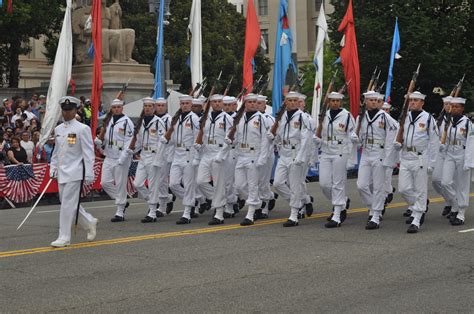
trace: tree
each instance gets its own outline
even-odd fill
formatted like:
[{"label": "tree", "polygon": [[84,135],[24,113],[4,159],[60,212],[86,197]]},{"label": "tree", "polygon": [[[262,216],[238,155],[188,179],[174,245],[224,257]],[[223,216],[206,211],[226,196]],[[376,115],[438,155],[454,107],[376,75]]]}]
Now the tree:
[{"label": "tree", "polygon": [[[432,93],[434,87],[442,87],[448,94],[462,75],[466,72],[466,81],[461,94],[470,98],[474,93],[474,87],[471,82],[474,65],[473,32],[474,8],[470,1],[417,1],[395,0],[388,1],[372,0],[361,0],[353,2],[361,75],[361,86],[365,87],[370,78],[371,73],[376,65],[383,69],[381,77],[387,78],[388,66],[395,19],[398,15],[401,41],[400,59],[395,61],[394,70],[394,79],[392,83],[392,104],[399,109],[414,69],[421,63],[421,71],[416,87],[427,96],[425,109],[434,113],[441,111],[441,96]],[[330,17],[329,22],[333,49],[339,51],[339,45],[342,35],[337,29],[347,7],[347,1],[331,0],[336,10]]]},{"label": "tree", "polygon": [[[0,74],[2,78],[7,77],[8,87],[18,87],[19,75],[19,55],[27,53],[30,51],[29,41],[31,37],[37,39],[42,35],[51,36],[51,34],[56,33],[60,30],[61,23],[63,16],[62,5],[64,5],[64,1],[58,0],[15,0],[13,3],[13,14],[9,15],[6,11],[6,4],[0,10],[0,32],[2,35],[0,38]],[[6,83],[1,79],[0,86],[2,86]]]}]

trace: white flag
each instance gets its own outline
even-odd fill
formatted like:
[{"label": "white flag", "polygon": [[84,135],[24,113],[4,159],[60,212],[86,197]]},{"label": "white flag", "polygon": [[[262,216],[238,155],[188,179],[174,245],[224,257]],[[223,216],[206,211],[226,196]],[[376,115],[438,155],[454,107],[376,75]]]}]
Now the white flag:
[{"label": "white flag", "polygon": [[201,24],[201,0],[193,0],[191,9],[190,18],[190,22],[188,26],[188,31],[191,35],[190,61],[191,75],[192,87],[194,88],[198,82],[202,82],[203,78],[202,69],[202,47]]},{"label": "white flag", "polygon": [[316,25],[318,26],[318,31],[315,49],[314,61],[316,68],[315,80],[313,101],[312,106],[312,118],[317,119],[320,112],[321,101],[323,98],[322,92],[323,90],[323,78],[324,48],[324,44],[327,39],[328,41],[328,33],[327,35],[328,27],[324,10],[323,3],[321,3],[321,7],[319,13]]},{"label": "white flag", "polygon": [[71,14],[71,10],[72,0],[67,0],[67,5],[57,50],[55,58],[48,91],[47,96],[47,102],[45,114],[42,126],[40,139],[38,144],[41,148],[45,144],[55,127],[61,115],[61,111],[59,103],[59,99],[64,96],[66,96],[67,90],[71,77],[73,53]]}]

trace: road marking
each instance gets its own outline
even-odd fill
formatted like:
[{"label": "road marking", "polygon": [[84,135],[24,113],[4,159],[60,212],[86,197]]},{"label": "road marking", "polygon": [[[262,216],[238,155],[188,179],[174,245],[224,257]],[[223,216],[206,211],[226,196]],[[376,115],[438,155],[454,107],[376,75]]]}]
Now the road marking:
[{"label": "road marking", "polygon": [[474,227],[473,229],[469,229],[458,231],[460,233],[465,233],[474,231]]},{"label": "road marking", "polygon": [[[90,207],[86,206],[84,207],[89,210],[92,209],[108,208],[112,208],[117,206],[114,204],[110,205],[106,205]],[[36,213],[48,213],[59,212],[59,209],[55,209],[57,210],[49,210],[39,211]],[[137,202],[135,203],[130,203],[130,206],[134,206],[148,204],[144,202]],[[85,203],[80,203],[83,204]]]},{"label": "road marking", "polygon": [[[67,247],[63,248],[42,247],[27,249],[10,251],[0,252],[0,258],[13,257],[18,256],[52,252],[102,246],[108,245],[128,243],[147,240],[171,238],[176,237],[214,233],[222,231],[226,231],[249,228],[253,228],[286,222],[287,218],[277,218],[264,221],[257,221],[254,225],[248,226],[240,226],[240,224],[236,224],[204,228],[196,229],[192,229],[173,232],[160,233],[129,237],[111,239],[107,240],[103,240],[73,244]],[[315,214],[305,219],[311,219],[326,218],[330,213],[326,212],[325,213]],[[360,213],[367,213],[367,208],[358,208],[347,211],[351,214]],[[404,202],[390,204],[387,208],[396,208],[408,205]],[[443,201],[443,198],[439,197],[440,198],[431,198],[429,203],[438,203]],[[469,195],[474,197],[474,192]]]}]

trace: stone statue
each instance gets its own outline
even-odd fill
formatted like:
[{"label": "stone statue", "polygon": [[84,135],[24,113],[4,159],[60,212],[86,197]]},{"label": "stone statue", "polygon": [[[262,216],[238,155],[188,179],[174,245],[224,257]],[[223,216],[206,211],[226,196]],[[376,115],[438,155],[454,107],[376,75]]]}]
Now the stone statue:
[{"label": "stone statue", "polygon": [[[109,7],[106,6],[106,0],[101,0],[102,34],[102,59],[103,63],[138,63],[132,59],[132,54],[135,43],[135,31],[132,29],[121,29],[121,22],[122,10],[118,0],[117,0]],[[74,9],[72,19],[72,24],[74,40],[74,48],[75,64],[92,63],[92,59],[87,57],[89,48],[92,41],[90,25],[90,18],[91,6],[85,6]]]}]

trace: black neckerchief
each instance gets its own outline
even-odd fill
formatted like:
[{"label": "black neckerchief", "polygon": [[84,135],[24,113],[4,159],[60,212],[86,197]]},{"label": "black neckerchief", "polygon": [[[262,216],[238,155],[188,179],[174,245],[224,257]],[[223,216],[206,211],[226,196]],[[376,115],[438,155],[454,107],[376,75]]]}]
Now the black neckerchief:
[{"label": "black neckerchief", "polygon": [[246,120],[248,120],[257,112],[254,111],[250,111],[252,112],[246,112]]},{"label": "black neckerchief", "polygon": [[330,113],[331,120],[332,120],[336,119],[334,118],[343,110],[341,108],[334,110],[330,110],[329,114]]},{"label": "black neckerchief", "polygon": [[143,121],[144,121],[144,125],[147,126],[148,126],[148,125],[153,118],[155,116],[151,115],[149,116],[144,116]]},{"label": "black neckerchief", "polygon": [[157,114],[158,117],[161,118],[167,114],[165,113],[163,114]]},{"label": "black neckerchief", "polygon": [[453,124],[453,125],[457,125],[459,121],[463,116],[461,115],[457,115],[459,116],[452,116]]},{"label": "black neckerchief", "polygon": [[412,122],[413,120],[414,122],[417,118],[419,114],[421,114],[422,111],[411,111]]},{"label": "black neckerchief", "polygon": [[115,124],[118,120],[124,116],[123,114],[118,114],[120,115],[113,115],[113,124]]},{"label": "black neckerchief", "polygon": [[190,112],[182,112],[181,115],[181,119],[182,121],[186,118],[189,113],[190,115]]},{"label": "black neckerchief", "polygon": [[371,109],[373,110],[368,110],[367,112],[369,116],[370,119],[372,120],[374,117],[379,111],[379,109]]},{"label": "black neckerchief", "polygon": [[222,111],[212,111],[211,114],[211,120],[214,121],[215,121],[217,117]]},{"label": "black neckerchief", "polygon": [[235,113],[232,111],[227,113],[228,114],[231,116]]},{"label": "black neckerchief", "polygon": [[287,117],[288,121],[291,120],[291,119],[294,114],[298,109],[293,109],[295,110],[287,111]]}]

